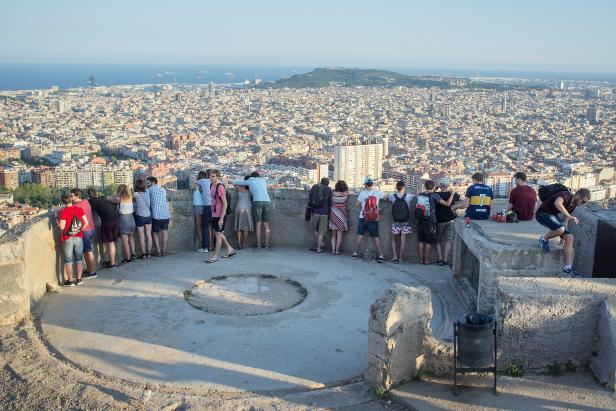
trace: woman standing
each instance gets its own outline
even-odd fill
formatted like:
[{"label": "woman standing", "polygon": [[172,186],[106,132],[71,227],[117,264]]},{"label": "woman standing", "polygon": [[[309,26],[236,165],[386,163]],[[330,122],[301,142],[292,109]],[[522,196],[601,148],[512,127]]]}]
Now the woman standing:
[{"label": "woman standing", "polygon": [[[237,234],[238,248],[241,249],[246,248],[246,242],[248,238],[249,232],[254,231],[254,224],[252,212],[252,197],[248,186],[237,185],[238,195],[235,213],[235,219],[234,228]],[[248,175],[245,180],[250,177]]]},{"label": "woman standing", "polygon": [[133,235],[136,227],[135,221],[133,215],[134,210],[132,193],[126,184],[122,184],[118,186],[117,195],[111,200],[119,203],[118,211],[119,213],[119,228],[122,244],[122,248],[124,259],[120,264],[131,262],[135,257],[135,244]]},{"label": "woman standing", "polygon": [[198,183],[199,180],[206,178],[206,172],[200,171],[197,177],[197,181],[193,185],[193,202],[195,221],[195,234],[198,241],[202,241],[202,229],[204,209],[204,202],[202,190],[201,186]]},{"label": "woman standing", "polygon": [[349,193],[347,184],[343,180],[339,180],[335,185],[335,189],[331,197],[331,206],[329,218],[329,228],[331,229],[331,233],[332,254],[337,255],[341,254],[341,248],[343,233],[348,231],[348,216],[347,201]]},{"label": "woman standing", "polygon": [[152,220],[150,208],[150,197],[146,190],[146,186],[144,180],[140,179],[136,181],[133,197],[135,201],[136,207],[134,218],[139,238],[141,251],[142,253],[139,259],[146,259],[151,257],[152,239],[151,229],[152,227]]}]

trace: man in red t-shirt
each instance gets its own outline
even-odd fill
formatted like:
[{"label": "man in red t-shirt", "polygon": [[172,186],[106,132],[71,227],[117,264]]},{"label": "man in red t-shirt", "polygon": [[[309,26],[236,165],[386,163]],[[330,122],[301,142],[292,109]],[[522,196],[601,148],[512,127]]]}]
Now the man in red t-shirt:
[{"label": "man in red t-shirt", "polygon": [[[83,210],[78,207],[72,205],[72,196],[69,192],[62,195],[62,200],[65,206],[58,214],[57,223],[60,230],[60,239],[62,246],[65,267],[67,279],[63,283],[64,286],[71,286],[83,284],[82,275],[83,243],[82,239],[83,235],[83,227],[88,226],[88,220]],[[77,280],[73,283],[73,264],[76,264],[76,274]]]},{"label": "man in red t-shirt", "polygon": [[534,217],[537,198],[537,194],[535,190],[526,183],[527,178],[524,172],[516,172],[513,177],[514,178],[516,187],[510,191],[508,209],[514,211],[517,215],[518,219],[522,221],[532,220]]}]

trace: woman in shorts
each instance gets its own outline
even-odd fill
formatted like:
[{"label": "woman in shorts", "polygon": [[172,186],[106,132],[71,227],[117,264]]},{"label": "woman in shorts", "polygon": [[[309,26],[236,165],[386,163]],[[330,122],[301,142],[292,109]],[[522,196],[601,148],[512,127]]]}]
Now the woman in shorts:
[{"label": "woman in shorts", "polygon": [[140,243],[140,247],[142,252],[140,259],[146,259],[151,257],[152,239],[152,234],[151,230],[152,226],[152,220],[150,208],[150,197],[146,190],[146,186],[144,180],[140,179],[136,181],[135,187],[135,191],[133,195],[136,209],[134,215],[135,224],[137,228]]}]

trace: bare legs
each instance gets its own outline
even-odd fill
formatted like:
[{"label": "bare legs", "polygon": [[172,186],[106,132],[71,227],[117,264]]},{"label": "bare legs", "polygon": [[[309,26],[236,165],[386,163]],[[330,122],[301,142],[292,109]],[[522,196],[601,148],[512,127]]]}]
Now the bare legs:
[{"label": "bare legs", "polygon": [[448,256],[450,255],[451,249],[451,242],[449,241],[445,241],[441,242],[438,242],[436,246],[437,249],[437,253],[439,261],[443,261],[444,263],[448,263]]},{"label": "bare legs", "polygon": [[[378,253],[378,257],[382,259],[383,255],[381,243],[379,237],[372,237],[376,248]],[[356,256],[361,245],[363,241],[364,236],[362,235],[358,235],[355,244],[353,255]]]},{"label": "bare legs", "polygon": [[419,244],[420,264],[430,264],[430,262],[431,244],[427,243],[420,242]]},{"label": "bare legs", "polygon": [[[405,232],[400,234],[391,234],[391,245],[393,256],[392,261],[396,261],[403,262],[403,257],[405,246],[406,240],[406,236]],[[400,246],[398,250],[396,238],[399,236],[400,238]]]},{"label": "bare legs", "polygon": [[314,234],[317,241],[316,251],[319,252],[321,252],[324,245],[323,242],[324,236],[317,231],[314,231]]},{"label": "bare legs", "polygon": [[84,261],[85,259],[87,269],[89,273],[94,273],[96,272],[96,268],[94,255],[95,254],[91,251],[87,252],[84,252]]},{"label": "bare legs", "polygon": [[340,231],[332,228],[331,233],[331,239],[332,253],[336,255],[340,254],[343,232]]},{"label": "bare legs", "polygon": [[[73,263],[68,263],[70,264],[65,264],[65,268],[68,281],[72,281],[73,275]],[[77,280],[81,279],[83,267],[81,261],[75,263],[76,269],[76,274]]]},{"label": "bare legs", "polygon": [[270,244],[270,229],[269,224],[268,222],[261,222],[259,221],[255,223],[255,228],[257,243],[257,247],[261,247],[261,224],[263,223],[264,229],[265,245],[267,248]]},{"label": "bare legs", "polygon": [[134,236],[131,234],[122,234],[121,237],[123,255],[125,260],[130,261],[135,253],[135,247]]},{"label": "bare legs", "polygon": [[[142,227],[137,227],[138,234],[140,243],[140,248],[143,254],[147,254],[147,255],[151,254],[152,243],[151,224],[147,224]],[[145,247],[147,243],[147,248]]]},{"label": "bare legs", "polygon": [[115,266],[116,262],[115,263],[116,251],[115,242],[108,242],[107,245],[107,250],[109,257],[109,265],[111,266]]},{"label": "bare legs", "polygon": [[[158,255],[166,255],[167,253],[168,234],[168,230],[160,230],[160,232],[158,232],[153,233],[153,238],[156,251]],[[159,233],[160,233],[161,238],[159,238]],[[161,246],[161,241],[162,243],[162,249]]]},{"label": "bare legs", "polygon": [[564,258],[565,266],[572,266],[573,264],[573,258],[574,254],[573,245],[573,236],[570,234],[563,234],[562,238],[564,242],[563,246]]},{"label": "bare legs", "polygon": [[218,259],[220,255],[220,251],[222,247],[223,242],[227,250],[227,255],[228,255],[234,251],[233,247],[231,246],[223,232],[215,231],[216,244],[215,249],[215,254],[213,258],[214,260]]}]

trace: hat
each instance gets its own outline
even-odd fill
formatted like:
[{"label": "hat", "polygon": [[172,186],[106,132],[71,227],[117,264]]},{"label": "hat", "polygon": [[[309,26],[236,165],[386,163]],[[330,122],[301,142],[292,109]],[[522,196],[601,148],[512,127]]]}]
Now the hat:
[{"label": "hat", "polygon": [[364,184],[365,185],[373,185],[374,183],[373,179],[369,177],[365,179]]},{"label": "hat", "polygon": [[443,178],[439,180],[439,185],[444,186],[449,186],[450,182],[449,179],[445,178]]}]

